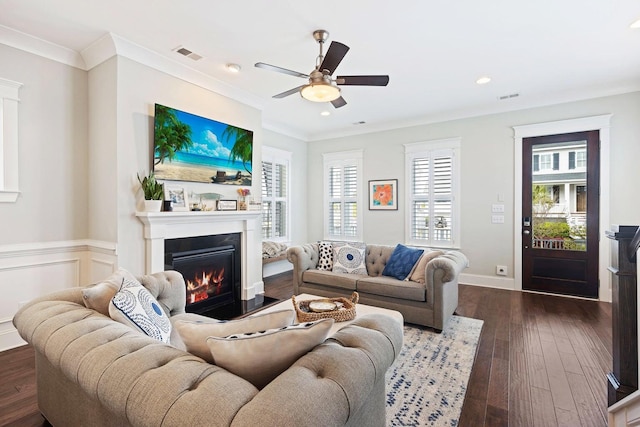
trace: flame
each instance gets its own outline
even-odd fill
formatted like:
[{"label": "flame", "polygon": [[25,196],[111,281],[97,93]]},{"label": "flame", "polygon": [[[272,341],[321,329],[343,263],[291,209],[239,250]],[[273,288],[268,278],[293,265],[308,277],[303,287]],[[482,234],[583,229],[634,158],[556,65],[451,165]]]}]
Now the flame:
[{"label": "flame", "polygon": [[187,295],[187,299],[190,304],[205,300],[212,296],[218,295],[221,291],[224,278],[224,268],[222,268],[218,271],[214,271],[197,273],[193,280],[186,280]]}]

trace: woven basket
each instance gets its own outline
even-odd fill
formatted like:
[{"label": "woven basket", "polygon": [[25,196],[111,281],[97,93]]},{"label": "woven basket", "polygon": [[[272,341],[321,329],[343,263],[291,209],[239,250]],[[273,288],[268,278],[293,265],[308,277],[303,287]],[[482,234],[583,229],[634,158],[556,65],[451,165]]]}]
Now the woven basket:
[{"label": "woven basket", "polygon": [[[337,322],[352,320],[356,317],[356,305],[359,299],[359,296],[357,292],[353,292],[350,300],[343,297],[331,298],[327,298],[316,300],[309,300],[297,302],[294,295],[292,297],[292,301],[299,321],[302,322],[314,321],[327,318],[333,318]],[[322,312],[312,312],[309,308],[309,303],[313,301],[329,301],[342,303],[343,307],[337,310]]]}]

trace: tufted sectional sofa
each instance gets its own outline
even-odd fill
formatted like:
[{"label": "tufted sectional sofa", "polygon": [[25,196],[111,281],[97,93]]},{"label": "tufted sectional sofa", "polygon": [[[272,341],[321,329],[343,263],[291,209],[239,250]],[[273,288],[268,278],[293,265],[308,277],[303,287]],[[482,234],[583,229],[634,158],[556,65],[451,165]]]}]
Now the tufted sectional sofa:
[{"label": "tufted sectional sofa", "polygon": [[[385,426],[385,373],[400,352],[402,345],[402,327],[393,319],[381,315],[364,316],[345,327],[301,358],[288,369],[260,390],[247,381],[181,349],[181,343],[172,336],[172,345],[160,342],[83,305],[82,288],[72,288],[32,300],[19,310],[13,321],[21,336],[35,348],[38,406],[44,417],[54,426],[252,426]],[[138,278],[157,300],[173,322],[180,319],[197,320],[198,315],[185,312],[185,283],[180,273],[168,271]]]},{"label": "tufted sectional sofa", "polygon": [[465,255],[458,251],[445,251],[427,263],[425,268],[424,283],[400,280],[381,275],[395,247],[383,245],[366,245],[365,260],[367,275],[342,273],[318,270],[319,248],[317,243],[303,245],[290,247],[287,252],[287,258],[293,265],[293,276],[294,294],[306,293],[329,297],[338,296],[349,297],[353,291],[358,291],[360,303],[396,310],[402,313],[406,322],[426,326],[441,331],[458,306],[458,277],[461,271],[469,265]]}]

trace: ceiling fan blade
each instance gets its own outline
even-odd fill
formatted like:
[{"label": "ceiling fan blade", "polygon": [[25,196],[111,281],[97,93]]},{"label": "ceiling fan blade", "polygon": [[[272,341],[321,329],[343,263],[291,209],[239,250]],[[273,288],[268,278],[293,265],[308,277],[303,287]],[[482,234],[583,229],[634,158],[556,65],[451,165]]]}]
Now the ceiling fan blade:
[{"label": "ceiling fan blade", "polygon": [[331,100],[332,105],[336,108],[338,108],[342,107],[347,104],[343,97],[340,97],[336,99],[332,101]]},{"label": "ceiling fan blade", "polygon": [[306,85],[302,85],[297,87],[296,87],[286,91],[273,96],[273,98],[277,98],[278,99],[286,97],[295,93],[299,92],[301,88],[305,86]]},{"label": "ceiling fan blade", "polygon": [[339,85],[353,85],[376,86],[386,86],[389,81],[389,75],[360,75],[358,76],[340,76],[336,77],[336,83]]},{"label": "ceiling fan blade", "polygon": [[328,70],[330,75],[332,75],[337,67],[340,63],[348,51],[349,47],[339,42],[333,41],[330,45],[328,50],[320,66],[320,71],[324,70]]},{"label": "ceiling fan blade", "polygon": [[259,62],[255,64],[255,67],[264,69],[281,73],[303,78],[309,78],[309,75],[305,74],[295,71],[276,66],[260,62]]}]

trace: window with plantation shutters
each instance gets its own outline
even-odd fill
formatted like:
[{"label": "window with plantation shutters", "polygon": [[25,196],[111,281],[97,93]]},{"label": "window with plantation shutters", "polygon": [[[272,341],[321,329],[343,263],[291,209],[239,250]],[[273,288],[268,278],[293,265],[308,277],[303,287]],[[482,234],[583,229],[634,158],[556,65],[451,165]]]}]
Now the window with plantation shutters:
[{"label": "window with plantation shutters", "polygon": [[409,244],[424,246],[445,247],[451,247],[459,245],[459,202],[458,194],[459,168],[456,163],[459,156],[459,138],[405,145],[407,180],[407,234],[406,239]]},{"label": "window with plantation shutters", "polygon": [[262,174],[261,197],[262,195],[262,236],[263,240],[279,241],[289,241],[289,174],[291,157],[291,153],[281,150],[274,149],[269,147],[263,147]]},{"label": "window with plantation shutters", "polygon": [[326,239],[360,240],[362,235],[361,217],[362,197],[361,185],[362,151],[331,153],[324,154],[325,198],[325,224],[324,235]]}]

